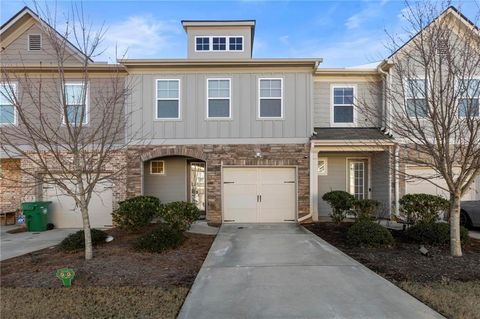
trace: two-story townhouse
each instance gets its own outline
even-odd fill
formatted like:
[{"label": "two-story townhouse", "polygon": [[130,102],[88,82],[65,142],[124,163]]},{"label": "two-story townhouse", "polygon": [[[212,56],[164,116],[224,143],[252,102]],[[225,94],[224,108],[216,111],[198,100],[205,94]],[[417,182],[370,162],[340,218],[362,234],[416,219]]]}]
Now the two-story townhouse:
[{"label": "two-story townhouse", "polygon": [[[85,57],[79,49],[65,39],[28,7],[25,7],[0,27],[1,48],[0,53],[2,72],[0,76],[0,146],[0,212],[15,212],[23,201],[42,200],[54,201],[53,210],[49,220],[57,227],[71,228],[81,227],[82,223],[81,217],[73,199],[65,195],[60,188],[32,177],[33,173],[46,178],[44,173],[33,166],[30,161],[8,146],[11,142],[22,149],[28,150],[32,145],[25,141],[26,135],[20,133],[27,129],[14,105],[14,99],[18,101],[24,115],[44,121],[45,131],[49,134],[64,134],[66,129],[64,116],[61,106],[64,91],[66,99],[72,101],[68,113],[70,123],[74,122],[82,109],[85,114],[82,125],[86,128],[83,132],[92,132],[104,124],[100,122],[98,102],[113,97],[113,84],[123,87],[127,73],[121,65],[87,61],[88,81],[85,81]],[[109,183],[98,184],[90,205],[92,227],[104,227],[112,224],[111,213],[115,203],[125,198],[124,181],[119,180]],[[105,165],[107,170],[124,162],[124,155],[120,154],[112,162]],[[65,45],[61,61],[56,46]],[[88,90],[85,102],[81,97],[83,90]],[[48,150],[47,143],[39,142],[39,146]],[[120,133],[117,137],[123,143],[123,137]]]},{"label": "two-story townhouse", "polygon": [[313,75],[321,59],[257,59],[252,57],[254,39],[255,21],[251,20],[230,21],[182,21],[188,40],[188,55],[186,59],[148,60],[128,59],[120,61],[125,67],[134,86],[130,104],[133,114],[130,133],[138,136],[131,149],[142,152],[138,158],[132,158],[128,178],[128,196],[141,194],[157,196],[163,202],[185,200],[195,202],[205,214],[208,221],[213,223],[232,222],[272,222],[301,221],[310,216],[309,139],[312,133],[311,116],[313,105]]}]

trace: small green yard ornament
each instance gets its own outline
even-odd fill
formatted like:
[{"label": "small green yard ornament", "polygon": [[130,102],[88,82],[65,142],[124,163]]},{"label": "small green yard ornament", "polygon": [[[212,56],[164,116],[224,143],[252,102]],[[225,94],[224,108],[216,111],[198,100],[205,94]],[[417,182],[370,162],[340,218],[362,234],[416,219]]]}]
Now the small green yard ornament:
[{"label": "small green yard ornament", "polygon": [[56,277],[61,280],[64,286],[67,287],[71,287],[71,283],[75,275],[75,273],[73,269],[67,268],[61,268],[56,271]]}]

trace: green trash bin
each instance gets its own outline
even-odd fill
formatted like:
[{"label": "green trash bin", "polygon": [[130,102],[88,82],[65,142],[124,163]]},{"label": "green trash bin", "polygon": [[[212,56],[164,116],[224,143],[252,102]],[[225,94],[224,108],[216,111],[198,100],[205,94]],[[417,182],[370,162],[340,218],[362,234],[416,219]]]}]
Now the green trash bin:
[{"label": "green trash bin", "polygon": [[49,209],[50,201],[37,201],[35,202],[25,202],[21,205],[23,213],[25,217],[25,222],[27,227],[27,231],[32,232],[46,231],[47,229]]}]

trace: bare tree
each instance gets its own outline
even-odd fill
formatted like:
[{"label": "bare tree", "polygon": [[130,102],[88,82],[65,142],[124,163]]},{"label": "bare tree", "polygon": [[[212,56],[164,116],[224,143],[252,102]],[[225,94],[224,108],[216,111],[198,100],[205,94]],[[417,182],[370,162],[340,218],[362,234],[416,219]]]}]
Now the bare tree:
[{"label": "bare tree", "polygon": [[121,180],[126,165],[122,159],[128,143],[125,136],[129,116],[126,112],[126,103],[130,91],[124,68],[117,64],[93,63],[93,58],[102,53],[101,45],[105,30],[104,26],[95,30],[86,20],[82,7],[74,4],[67,18],[64,30],[61,34],[55,29],[57,15],[47,7],[43,8],[35,7],[42,17],[38,19],[47,62],[33,65],[22,58],[20,62],[11,63],[5,59],[2,63],[2,99],[12,106],[13,114],[4,115],[16,120],[17,124],[0,127],[0,143],[2,152],[12,158],[22,158],[21,173],[29,176],[30,186],[49,184],[54,185],[74,200],[81,213],[85,238],[85,260],[93,258],[89,212],[89,205],[97,185],[107,181]]},{"label": "bare tree", "polygon": [[[399,170],[404,177],[425,180],[448,192],[450,196],[449,220],[451,225],[451,255],[462,256],[460,237],[460,204],[461,198],[480,174],[480,125],[479,108],[480,86],[480,37],[478,28],[448,2],[438,2],[434,0],[411,3],[407,2],[403,14],[406,26],[401,33],[389,34],[388,48],[391,52],[391,57],[383,61],[379,67],[384,75],[384,84],[379,92],[385,99],[385,129],[395,137],[398,147],[395,157],[402,167],[413,165],[431,168],[434,173],[428,176]],[[374,117],[378,110],[359,100],[357,109]],[[442,178],[446,184],[438,183],[438,178]],[[379,83],[371,83],[378,88]]]}]

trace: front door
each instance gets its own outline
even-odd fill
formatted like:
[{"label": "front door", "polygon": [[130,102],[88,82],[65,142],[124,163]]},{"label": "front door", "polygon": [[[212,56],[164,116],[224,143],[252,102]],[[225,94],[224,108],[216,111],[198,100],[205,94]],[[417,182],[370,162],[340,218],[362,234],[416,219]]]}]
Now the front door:
[{"label": "front door", "polygon": [[189,178],[189,201],[196,204],[197,208],[201,211],[205,211],[206,194],[205,179],[205,162],[190,162],[189,169],[190,167]]},{"label": "front door", "polygon": [[350,159],[348,165],[348,191],[358,199],[368,199],[368,160],[364,159]]}]

